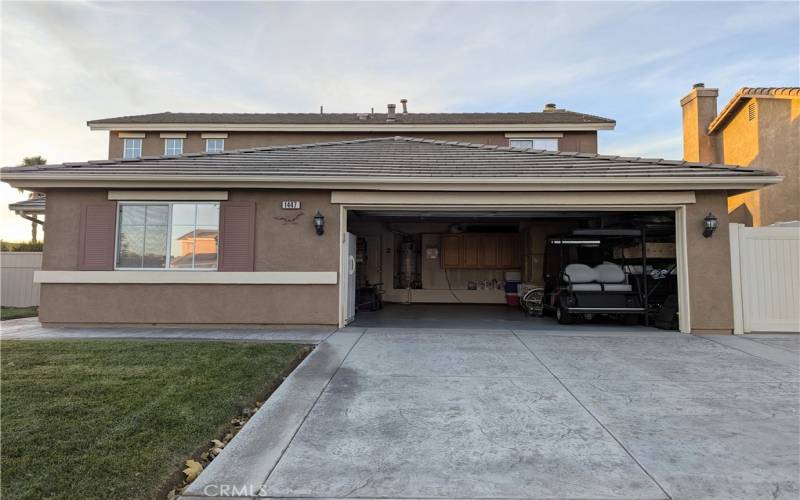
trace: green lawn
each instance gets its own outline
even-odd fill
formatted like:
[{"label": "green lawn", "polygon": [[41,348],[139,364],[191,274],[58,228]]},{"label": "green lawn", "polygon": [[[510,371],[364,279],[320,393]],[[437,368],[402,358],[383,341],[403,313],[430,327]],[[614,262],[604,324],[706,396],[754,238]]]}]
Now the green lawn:
[{"label": "green lawn", "polygon": [[149,498],[194,450],[206,444],[246,405],[260,399],[303,354],[304,346],[285,344],[247,343],[126,341],[9,341],[0,346],[2,369],[0,374],[2,451],[0,462],[3,499],[28,498]]},{"label": "green lawn", "polygon": [[38,316],[38,306],[32,306],[30,307],[4,307],[0,308],[0,319],[6,320],[30,317],[34,317]]}]

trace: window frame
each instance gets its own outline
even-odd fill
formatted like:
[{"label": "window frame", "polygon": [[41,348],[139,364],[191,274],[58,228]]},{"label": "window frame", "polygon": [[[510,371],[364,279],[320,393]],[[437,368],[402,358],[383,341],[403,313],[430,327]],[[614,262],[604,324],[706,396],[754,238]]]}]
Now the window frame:
[{"label": "window frame", "polygon": [[[208,153],[214,153],[223,152],[225,148],[225,139],[223,138],[206,138],[205,141],[205,152]],[[209,151],[209,142],[212,141],[221,141],[222,147],[221,149],[212,151]]]},{"label": "window frame", "polygon": [[[164,154],[167,156],[179,156],[183,154],[184,148],[184,138],[164,138]],[[180,153],[169,153],[169,147],[170,141],[180,141]]]},{"label": "window frame", "polygon": [[[542,149],[546,151],[559,151],[560,141],[560,137],[509,137],[508,139],[510,147],[520,148],[520,146],[512,146],[512,141],[532,141],[532,148],[522,148],[525,149],[530,149],[537,150]],[[547,149],[539,148],[535,147],[536,140],[547,141],[555,141],[555,149]]]},{"label": "window frame", "polygon": [[[219,201],[202,200],[198,201],[132,201],[118,201],[116,209],[114,253],[114,271],[154,271],[177,272],[217,272],[219,267],[219,240],[217,248],[217,264],[212,268],[195,268],[194,265],[195,254],[193,254],[193,268],[173,268],[169,267],[171,257],[172,237],[172,206],[178,205],[216,204],[218,208],[217,230],[219,235],[220,224],[221,202]],[[146,205],[168,205],[166,260],[164,268],[138,267],[118,267],[119,255],[120,232],[121,228],[120,222],[121,208],[123,205],[141,206]],[[195,211],[195,232],[197,229],[197,216]]]},{"label": "window frame", "polygon": [[[123,138],[123,156],[122,154],[123,159],[139,159],[142,157],[143,145],[143,138],[131,138],[125,137],[127,138]],[[128,141],[138,141],[138,156],[127,156],[128,146],[127,148]],[[137,149],[135,148],[129,148],[131,149]]]}]

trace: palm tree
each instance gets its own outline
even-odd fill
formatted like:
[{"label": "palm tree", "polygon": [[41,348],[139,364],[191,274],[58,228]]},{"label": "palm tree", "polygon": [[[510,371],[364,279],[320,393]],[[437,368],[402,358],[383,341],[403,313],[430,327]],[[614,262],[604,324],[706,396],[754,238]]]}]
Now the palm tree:
[{"label": "palm tree", "polygon": [[[48,161],[38,154],[37,156],[24,157],[22,161],[18,166],[26,166],[45,165]],[[31,220],[32,228],[32,242],[36,244],[37,240],[38,225],[41,223],[36,215],[25,217]],[[44,196],[44,193],[36,192],[30,192],[28,198],[31,199]],[[19,189],[20,194],[25,190]]]}]

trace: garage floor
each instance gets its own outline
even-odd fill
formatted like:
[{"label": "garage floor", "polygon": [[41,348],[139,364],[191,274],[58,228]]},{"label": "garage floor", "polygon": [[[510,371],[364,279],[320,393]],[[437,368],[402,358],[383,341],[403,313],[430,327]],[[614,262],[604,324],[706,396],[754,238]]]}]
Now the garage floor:
[{"label": "garage floor", "polygon": [[567,329],[571,331],[624,331],[657,332],[658,330],[641,326],[626,327],[615,321],[598,318],[590,322],[561,326],[552,316],[532,317],[525,314],[520,308],[499,304],[414,304],[410,305],[387,303],[383,309],[375,312],[359,311],[356,316],[356,320],[351,325],[355,327],[388,328],[430,328],[484,330],[526,330],[549,331],[556,329]]},{"label": "garage floor", "polygon": [[188,498],[221,494],[220,488],[247,486],[247,495],[275,497],[410,498],[646,498],[795,499],[800,495],[800,354],[792,337],[772,338],[772,346],[742,338],[735,348],[707,338],[654,330],[649,334],[608,330],[584,332],[448,330],[419,328],[346,328],[329,337],[296,370],[236,438],[187,491]]}]

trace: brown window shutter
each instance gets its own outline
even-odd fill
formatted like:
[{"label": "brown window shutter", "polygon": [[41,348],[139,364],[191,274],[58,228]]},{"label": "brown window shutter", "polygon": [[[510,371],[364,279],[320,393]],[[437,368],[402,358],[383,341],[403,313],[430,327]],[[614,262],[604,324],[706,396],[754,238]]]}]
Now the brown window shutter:
[{"label": "brown window shutter", "polygon": [[83,204],[81,207],[79,265],[80,270],[114,270],[114,258],[116,215],[116,202],[103,203]]},{"label": "brown window shutter", "polygon": [[221,204],[220,219],[219,248],[219,258],[218,271],[254,271],[254,263],[255,219],[255,202],[224,202]]}]

